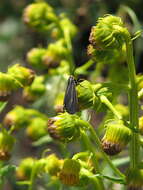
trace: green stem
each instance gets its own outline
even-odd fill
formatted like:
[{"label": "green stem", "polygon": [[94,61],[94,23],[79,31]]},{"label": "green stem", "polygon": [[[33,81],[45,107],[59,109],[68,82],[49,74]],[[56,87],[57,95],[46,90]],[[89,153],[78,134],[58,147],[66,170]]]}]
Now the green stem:
[{"label": "green stem", "polygon": [[33,190],[34,181],[36,176],[37,169],[38,165],[39,164],[35,163],[32,169],[30,179],[30,184],[28,190]]},{"label": "green stem", "polygon": [[88,61],[83,65],[79,67],[75,70],[75,74],[78,75],[83,74],[87,74],[87,69],[93,65],[94,63],[95,62],[91,59]]},{"label": "green stem", "polygon": [[69,61],[70,67],[70,74],[74,74],[73,73],[75,69],[75,66],[72,53],[73,52],[71,40],[69,30],[67,30],[63,29],[63,32],[64,36],[67,46],[67,48],[69,52],[67,57]]},{"label": "green stem", "polygon": [[117,118],[117,119],[121,120],[119,119],[122,119],[122,117],[117,111],[111,103],[106,97],[107,96],[101,95],[100,98],[101,102],[105,104],[113,113]]},{"label": "green stem", "polygon": [[[129,72],[129,78],[130,86],[129,95],[130,113],[130,121],[131,127],[138,129],[139,126],[138,121],[138,95],[137,86],[136,75],[134,62],[133,53],[132,41],[129,33],[126,31],[125,39],[126,41],[127,60],[127,61]],[[139,140],[139,134],[134,132],[134,130],[132,130],[133,134],[132,139],[130,145],[130,167],[132,168],[136,168],[139,162],[139,151],[140,147]]]},{"label": "green stem", "polygon": [[70,70],[70,74],[74,74],[73,73],[75,69],[75,66],[73,56],[73,52],[71,38],[70,33],[68,29],[66,29],[60,25],[58,18],[56,21],[55,20],[57,26],[58,26],[61,31],[63,35],[64,40],[65,40],[68,51],[67,59],[69,62]]},{"label": "green stem", "polygon": [[114,172],[116,174],[122,178],[125,178],[123,174],[119,171],[117,167],[115,167],[115,166],[110,159],[103,150],[102,147],[101,143],[95,131],[91,125],[89,123],[89,130],[91,134],[91,135],[95,142],[101,152],[103,156],[103,157],[112,169]]},{"label": "green stem", "polygon": [[[82,133],[82,138],[85,144],[85,145],[89,151],[90,150],[93,154],[92,159],[94,166],[95,169],[97,173],[101,174],[97,159],[96,160],[96,155],[95,150],[89,139],[87,135],[83,130]],[[104,190],[104,185],[102,180],[100,179],[99,178],[99,182],[100,188],[99,186],[100,189],[98,190]]]}]

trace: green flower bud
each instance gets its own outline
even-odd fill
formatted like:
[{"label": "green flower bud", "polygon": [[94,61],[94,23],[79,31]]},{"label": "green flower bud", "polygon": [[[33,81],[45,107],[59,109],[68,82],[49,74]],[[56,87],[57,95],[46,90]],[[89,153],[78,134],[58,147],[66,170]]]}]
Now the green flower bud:
[{"label": "green flower bud", "polygon": [[14,145],[15,140],[13,136],[9,135],[7,131],[3,131],[5,132],[0,132],[0,160],[9,160],[11,155],[10,154],[11,151]]},{"label": "green flower bud", "polygon": [[54,108],[56,112],[56,113],[60,113],[63,112],[63,103],[64,97],[64,93],[59,93],[56,98],[54,104]]},{"label": "green flower bud", "polygon": [[141,135],[143,135],[143,116],[139,118],[139,130]]},{"label": "green flower bud", "polygon": [[27,59],[30,64],[35,68],[40,69],[46,69],[46,67],[43,63],[43,58],[46,53],[46,49],[42,48],[34,48],[30,50],[27,55]]},{"label": "green flower bud", "polygon": [[7,113],[4,119],[4,124],[9,127],[10,126],[14,125],[15,127],[15,129],[17,129],[25,127],[30,123],[29,116],[25,109],[24,108],[20,106],[16,106],[14,109]]},{"label": "green flower bud", "polygon": [[75,37],[75,35],[76,35],[78,31],[76,26],[73,24],[69,18],[67,18],[65,14],[61,14],[60,17],[61,18],[59,22],[60,25],[63,30],[69,33],[71,38]]},{"label": "green flower bud", "polygon": [[110,15],[107,15],[102,18],[99,18],[96,25],[92,27],[89,39],[90,43],[96,48],[98,49],[115,48],[119,48],[121,49],[124,42],[124,33],[126,29],[124,26],[122,21],[120,17],[118,17]]},{"label": "green flower bud", "polygon": [[18,64],[15,64],[15,65],[9,68],[8,70],[8,74],[13,77],[14,77],[17,82],[21,84],[21,86],[25,86],[29,85],[33,82],[35,75],[34,71],[33,71],[30,69],[23,67]]},{"label": "green flower bud", "polygon": [[95,88],[96,84],[95,86],[90,83],[89,81],[85,80],[78,85],[77,86],[76,88],[77,92],[79,107],[79,109],[82,109],[80,110],[84,109],[91,108],[95,107],[96,108],[99,103],[99,99],[95,94]]},{"label": "green flower bud", "polygon": [[61,114],[56,117],[52,118],[48,120],[48,131],[51,137],[53,137],[53,138],[64,142],[68,142],[74,140],[80,136],[80,124],[79,122],[80,120],[78,116],[69,114],[68,113],[64,113],[62,114]]},{"label": "green flower bud", "polygon": [[32,119],[32,120],[26,129],[26,134],[33,140],[37,140],[42,137],[46,135],[47,135],[47,120],[46,120],[42,118],[36,118]]},{"label": "green flower bud", "polygon": [[127,145],[131,138],[131,135],[132,133],[130,129],[124,125],[123,125],[122,121],[116,121],[116,120],[108,123],[106,128],[106,132],[102,140],[102,145],[103,149],[107,154],[111,155],[115,155],[123,150],[123,148]]},{"label": "green flower bud", "polygon": [[117,49],[98,49],[94,48],[94,46],[90,44],[87,49],[87,54],[93,58],[97,63],[109,64],[113,64],[119,62],[121,63],[125,61],[126,56],[126,52],[124,46],[120,49],[122,50],[120,51]]},{"label": "green flower bud", "polygon": [[79,179],[80,165],[78,161],[70,159],[66,159],[63,164],[63,167],[60,173],[59,174],[59,178],[63,184],[70,186],[75,186],[79,184]]},{"label": "green flower bud", "polygon": [[52,154],[47,157],[45,159],[46,164],[45,165],[45,171],[47,172],[52,176],[58,176],[58,174],[60,171],[63,164],[62,165],[63,161],[64,160],[59,160],[57,156],[54,154]]},{"label": "green flower bud", "polygon": [[64,40],[59,40],[54,43],[51,43],[49,44],[45,54],[43,57],[43,64],[44,64],[49,67],[57,67],[60,63],[61,60],[65,58],[66,58],[66,57],[68,53],[68,51]]},{"label": "green flower bud", "polygon": [[10,95],[12,91],[17,89],[17,85],[15,79],[8,74],[4,73],[1,73],[0,71],[0,101],[5,101],[9,98],[9,94]]},{"label": "green flower bud", "polygon": [[31,172],[36,160],[30,157],[28,158],[26,158],[22,160],[17,169],[16,174],[17,178],[20,180],[29,180],[31,175]]},{"label": "green flower bud", "polygon": [[24,22],[29,26],[35,29],[40,32],[48,32],[50,28],[48,27],[52,24],[56,21],[57,21],[57,17],[54,12],[52,7],[48,4],[44,2],[37,2],[29,5],[24,9],[23,18]]},{"label": "green flower bud", "polygon": [[33,101],[40,97],[41,96],[45,93],[46,89],[45,85],[43,83],[44,78],[41,76],[37,77],[36,77],[31,85],[32,86],[28,86],[24,88],[23,95],[24,99],[28,101]]},{"label": "green flower bud", "polygon": [[127,176],[127,189],[130,190],[142,190],[143,186],[143,169],[129,169]]}]

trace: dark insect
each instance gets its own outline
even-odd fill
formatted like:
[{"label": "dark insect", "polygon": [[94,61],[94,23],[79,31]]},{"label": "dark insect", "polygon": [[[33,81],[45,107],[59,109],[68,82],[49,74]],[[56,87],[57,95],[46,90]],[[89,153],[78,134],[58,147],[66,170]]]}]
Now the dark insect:
[{"label": "dark insect", "polygon": [[73,76],[71,75],[68,80],[68,82],[65,94],[64,101],[64,108],[68,113],[73,114],[77,112],[78,110],[78,101],[76,89],[77,82]]}]

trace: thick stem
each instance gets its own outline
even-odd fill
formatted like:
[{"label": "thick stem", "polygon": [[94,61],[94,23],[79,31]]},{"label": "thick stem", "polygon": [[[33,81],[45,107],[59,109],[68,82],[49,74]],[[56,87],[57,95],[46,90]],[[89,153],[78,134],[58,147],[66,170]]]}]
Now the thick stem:
[{"label": "thick stem", "polygon": [[[84,142],[84,143],[88,150],[90,150],[93,154],[92,159],[94,166],[95,169],[97,173],[101,174],[100,170],[96,156],[95,150],[89,139],[87,135],[83,130],[82,132],[82,138]],[[101,190],[104,190],[104,185],[102,180],[101,179],[97,180],[99,181],[99,188],[97,189]]]},{"label": "thick stem", "polygon": [[[130,124],[131,128],[136,128],[137,130],[139,126],[138,121],[138,93],[137,88],[136,75],[134,61],[133,55],[133,51],[132,42],[129,34],[127,33],[126,37],[125,35],[126,42],[127,60],[128,67],[129,71],[129,78],[130,86],[129,95],[130,113]],[[136,168],[139,162],[139,142],[139,134],[134,132],[136,130],[132,130],[133,134],[132,139],[130,145],[130,167],[132,168]]]}]

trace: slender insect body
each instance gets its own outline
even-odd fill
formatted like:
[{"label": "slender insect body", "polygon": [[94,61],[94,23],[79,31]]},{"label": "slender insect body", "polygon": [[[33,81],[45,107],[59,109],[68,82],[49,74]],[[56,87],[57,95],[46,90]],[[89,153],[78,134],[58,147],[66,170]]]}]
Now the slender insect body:
[{"label": "slender insect body", "polygon": [[75,114],[78,110],[78,101],[76,89],[77,82],[73,76],[71,75],[68,80],[67,86],[64,99],[64,108],[67,112],[71,114]]}]

